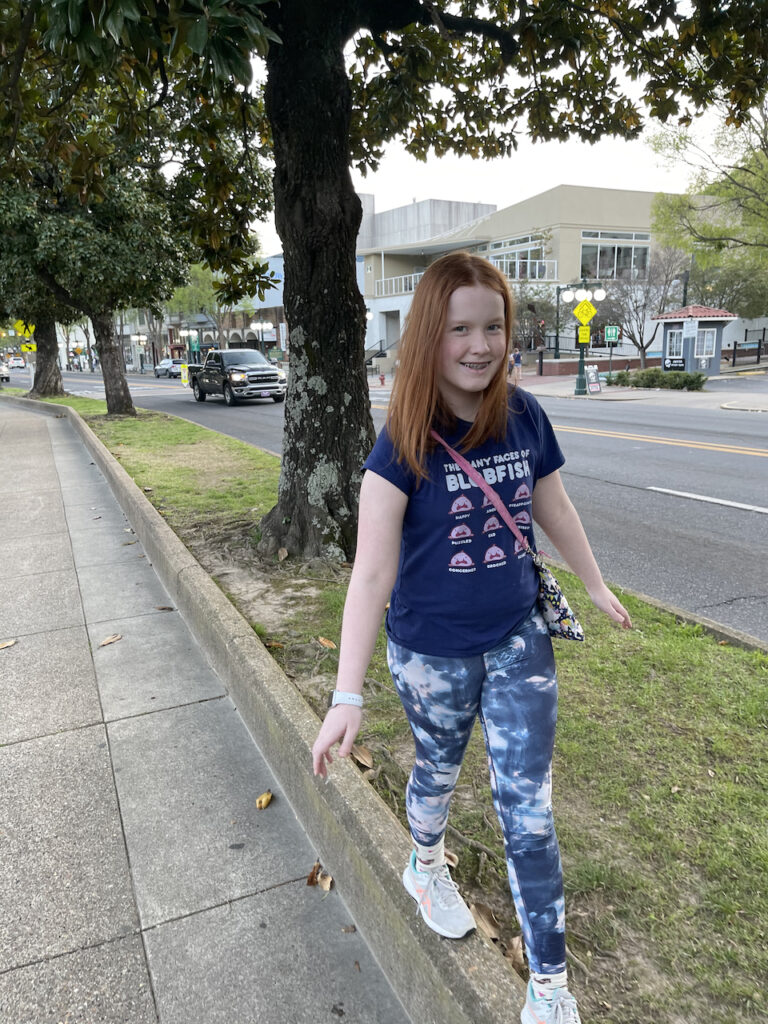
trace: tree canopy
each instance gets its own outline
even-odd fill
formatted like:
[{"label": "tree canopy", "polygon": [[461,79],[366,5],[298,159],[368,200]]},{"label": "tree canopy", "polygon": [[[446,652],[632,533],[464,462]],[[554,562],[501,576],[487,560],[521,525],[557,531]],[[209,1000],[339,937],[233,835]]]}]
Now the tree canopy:
[{"label": "tree canopy", "polygon": [[[578,137],[591,142],[606,134],[636,137],[648,116],[686,124],[720,94],[733,123],[741,122],[768,87],[768,8],[742,0],[713,4],[708,0],[605,0],[579,5],[552,0],[460,0],[344,0],[328,5],[312,0],[167,0],[54,0],[44,5],[32,1],[25,7],[0,87],[8,103],[0,127],[9,129],[8,153],[30,100],[17,69],[23,61],[26,24],[38,25],[55,75],[57,60],[67,60],[79,69],[69,89],[106,75],[126,93],[114,106],[117,132],[140,133],[143,114],[186,92],[213,105],[231,125],[242,119],[273,145],[276,224],[285,256],[284,300],[290,340],[290,374],[279,503],[261,523],[263,551],[347,557],[353,553],[360,468],[373,439],[364,368],[365,309],[355,279],[355,242],[362,212],[349,175],[350,163],[374,168],[387,141],[398,137],[418,158],[450,150],[486,157],[510,154],[522,133],[539,140]],[[250,88],[252,52],[266,58],[265,119],[261,120]],[[68,144],[47,128],[41,132],[45,149]],[[232,238],[219,239],[219,253],[238,247]],[[137,88],[143,90],[144,104],[133,103]]]}]

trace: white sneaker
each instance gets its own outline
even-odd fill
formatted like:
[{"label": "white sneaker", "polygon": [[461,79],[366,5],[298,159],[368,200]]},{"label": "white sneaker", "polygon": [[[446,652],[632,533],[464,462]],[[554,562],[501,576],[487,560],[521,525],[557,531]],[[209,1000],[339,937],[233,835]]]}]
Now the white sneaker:
[{"label": "white sneaker", "polygon": [[429,927],[441,935],[450,938],[461,938],[476,927],[474,919],[451,876],[447,863],[426,871],[421,871],[416,869],[416,854],[414,850],[403,874],[403,883],[406,890],[417,903],[420,914]]},{"label": "white sneaker", "polygon": [[532,986],[529,981],[527,992],[526,1002],[521,1013],[521,1024],[581,1024],[576,1001],[566,987],[556,989],[551,1000],[543,999],[536,999],[533,994]]}]

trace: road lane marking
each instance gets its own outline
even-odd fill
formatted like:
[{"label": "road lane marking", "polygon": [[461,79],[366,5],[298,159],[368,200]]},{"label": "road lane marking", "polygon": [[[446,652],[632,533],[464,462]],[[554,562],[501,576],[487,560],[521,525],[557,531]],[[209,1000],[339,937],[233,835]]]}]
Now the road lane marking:
[{"label": "road lane marking", "polygon": [[727,506],[733,508],[766,514],[768,514],[768,508],[720,499],[688,492],[683,492],[649,485],[648,490],[703,502]]},{"label": "road lane marking", "polygon": [[656,436],[602,430],[553,424],[554,430],[636,441],[641,441],[665,445],[675,446],[735,454],[753,455],[760,457],[768,457],[768,449],[758,449],[735,445],[728,445],[708,442],[688,441],[679,439]]}]

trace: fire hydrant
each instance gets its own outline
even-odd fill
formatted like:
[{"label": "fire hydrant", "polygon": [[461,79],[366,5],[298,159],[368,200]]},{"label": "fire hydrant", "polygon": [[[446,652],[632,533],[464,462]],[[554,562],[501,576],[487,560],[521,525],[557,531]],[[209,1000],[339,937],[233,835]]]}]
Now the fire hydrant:
[{"label": "fire hydrant", "polygon": [[379,377],[380,385],[383,387],[385,384],[385,374],[380,372]]}]

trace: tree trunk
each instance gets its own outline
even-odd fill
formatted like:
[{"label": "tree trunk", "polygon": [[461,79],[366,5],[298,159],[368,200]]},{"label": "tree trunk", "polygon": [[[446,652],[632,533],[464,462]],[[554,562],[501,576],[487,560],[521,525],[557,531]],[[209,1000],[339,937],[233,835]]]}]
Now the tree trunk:
[{"label": "tree trunk", "polygon": [[90,315],[94,333],[94,345],[98,355],[104,382],[108,415],[135,415],[136,413],[126,379],[121,351],[115,337],[114,318],[111,312]]},{"label": "tree trunk", "polygon": [[65,392],[63,387],[60,369],[58,361],[58,349],[55,320],[51,317],[38,317],[34,335],[37,348],[34,381],[29,397],[38,398],[63,396]]},{"label": "tree trunk", "polygon": [[351,101],[342,48],[352,31],[344,20],[352,4],[318,4],[313,0],[296,0],[280,6],[274,22],[283,44],[269,48],[266,106],[273,134],[275,167],[274,182],[276,228],[283,244],[285,267],[284,302],[289,333],[289,378],[278,503],[262,520],[261,552],[273,555],[281,546],[297,557],[353,558],[361,467],[375,439],[364,362],[365,306],[356,281],[356,241],[362,210],[349,175],[348,139]]}]

